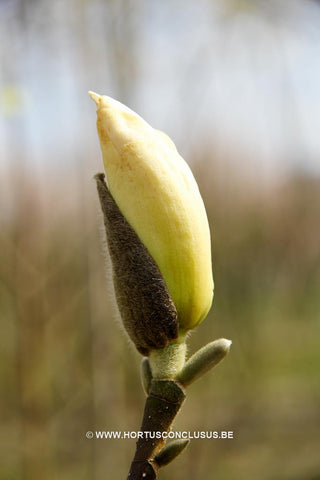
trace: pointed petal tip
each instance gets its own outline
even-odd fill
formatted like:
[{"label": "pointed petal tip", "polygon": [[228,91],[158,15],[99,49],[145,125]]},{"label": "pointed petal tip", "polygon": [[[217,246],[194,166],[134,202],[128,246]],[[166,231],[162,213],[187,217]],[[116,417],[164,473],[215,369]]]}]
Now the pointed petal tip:
[{"label": "pointed petal tip", "polygon": [[220,340],[224,343],[225,347],[225,348],[230,349],[231,345],[232,345],[232,341],[228,339],[223,338],[223,339]]},{"label": "pointed petal tip", "polygon": [[89,95],[96,104],[98,107],[101,99],[101,96],[98,94],[92,91],[88,91],[88,93]]}]

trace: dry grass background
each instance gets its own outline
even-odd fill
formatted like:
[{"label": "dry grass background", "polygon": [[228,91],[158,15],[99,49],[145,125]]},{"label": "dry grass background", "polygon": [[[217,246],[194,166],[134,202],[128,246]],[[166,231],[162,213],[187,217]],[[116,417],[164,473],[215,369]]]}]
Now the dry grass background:
[{"label": "dry grass background", "polygon": [[[292,177],[270,194],[256,193],[248,197],[236,186],[227,192],[219,182],[219,176],[211,173],[209,186],[203,172],[206,163],[198,161],[196,173],[206,204],[214,238],[214,268],[216,291],[214,306],[209,316],[190,338],[190,352],[211,339],[224,336],[233,340],[232,353],[216,370],[190,388],[186,403],[176,423],[176,430],[234,430],[235,440],[194,440],[181,458],[161,473],[162,479],[213,478],[225,479],[246,478],[309,480],[319,478],[319,369],[320,361],[319,338],[319,275],[320,271],[318,214],[320,203],[319,180],[300,176]],[[115,312],[107,292],[101,235],[101,222],[93,181],[86,175],[73,191],[78,201],[68,209],[53,190],[41,191],[28,175],[13,175],[12,184],[16,193],[14,212],[1,229],[1,314],[3,329],[1,337],[1,384],[2,414],[1,441],[4,454],[0,469],[0,479],[75,479],[125,478],[135,440],[86,440],[86,430],[137,430],[144,401],[139,379],[139,356],[130,346],[114,321]],[[68,189],[68,180],[66,176],[61,183]]]},{"label": "dry grass background", "polygon": [[[94,111],[84,93],[96,85],[133,106],[145,97],[138,89],[146,68],[138,55],[148,55],[137,45],[149,23],[139,23],[139,14],[148,12],[146,1],[82,1],[54,2],[34,0],[27,2],[7,2],[6,21],[3,25],[1,56],[6,81],[37,93],[31,112],[14,112],[21,99],[15,90],[10,91],[7,116],[0,124],[1,140],[6,133],[1,163],[0,304],[1,328],[0,344],[1,480],[94,480],[126,478],[134,447],[134,440],[89,440],[84,437],[87,430],[111,430],[136,431],[140,423],[144,399],[139,377],[139,357],[118,327],[107,284],[101,220],[93,176],[101,167],[94,124]],[[319,382],[320,354],[320,246],[320,178],[293,168],[275,176],[277,181],[266,181],[258,163],[241,167],[246,153],[233,144],[230,131],[227,157],[220,134],[218,152],[212,146],[212,138],[188,139],[197,123],[192,106],[198,102],[195,77],[199,57],[196,50],[185,56],[184,28],[177,31],[180,50],[176,47],[182,88],[171,91],[169,80],[165,91],[177,99],[168,115],[168,133],[175,123],[189,126],[177,146],[188,153],[206,205],[213,234],[214,305],[206,321],[190,336],[189,352],[220,336],[234,340],[230,356],[212,372],[189,388],[187,400],[174,426],[178,430],[234,430],[234,440],[194,440],[180,458],[160,473],[163,480],[249,480],[320,480],[320,393]],[[180,9],[164,3],[157,29],[164,35],[171,20],[171,8]],[[185,124],[183,111],[190,80],[195,94]],[[285,120],[292,116],[292,105],[283,93],[283,110],[290,104]],[[288,126],[288,147],[294,137]],[[178,16],[182,27],[187,18]],[[269,157],[273,166],[280,159]],[[185,57],[187,70],[180,69]],[[211,2],[203,2],[211,13]]]}]

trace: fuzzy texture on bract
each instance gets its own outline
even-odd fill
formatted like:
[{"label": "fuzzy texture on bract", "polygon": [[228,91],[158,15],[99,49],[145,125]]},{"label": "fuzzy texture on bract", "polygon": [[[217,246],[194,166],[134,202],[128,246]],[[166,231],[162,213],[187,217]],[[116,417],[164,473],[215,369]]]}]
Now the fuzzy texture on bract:
[{"label": "fuzzy texture on bract", "polygon": [[149,355],[150,351],[161,350],[178,337],[178,323],[176,310],[164,280],[156,264],[146,248],[120,211],[113,199],[104,181],[104,174],[98,174],[95,176],[100,201],[103,213],[108,247],[112,264],[114,289],[122,321],[126,331],[140,353],[144,355]]}]

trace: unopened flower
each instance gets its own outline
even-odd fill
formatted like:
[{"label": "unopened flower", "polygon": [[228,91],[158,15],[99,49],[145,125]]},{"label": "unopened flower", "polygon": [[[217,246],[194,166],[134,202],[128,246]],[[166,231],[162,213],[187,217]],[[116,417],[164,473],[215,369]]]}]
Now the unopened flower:
[{"label": "unopened flower", "polygon": [[189,167],[177,151],[173,142],[163,133],[154,129],[138,115],[125,106],[111,98],[90,92],[91,96],[97,105],[97,126],[109,190],[120,211],[148,251],[161,273],[177,311],[179,328],[181,335],[197,326],[206,316],[211,306],[213,295],[210,234],[206,212],[197,184]]}]

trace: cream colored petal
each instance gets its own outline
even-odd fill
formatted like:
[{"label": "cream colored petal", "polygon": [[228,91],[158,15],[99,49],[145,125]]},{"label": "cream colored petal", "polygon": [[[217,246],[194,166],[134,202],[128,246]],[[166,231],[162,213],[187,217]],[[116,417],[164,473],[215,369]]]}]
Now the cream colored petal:
[{"label": "cream colored petal", "polygon": [[206,315],[212,303],[213,289],[210,233],[204,205],[197,184],[189,167],[178,153],[173,142],[165,134],[154,129],[139,116],[126,107],[109,97],[91,94],[98,106],[98,116],[97,125],[109,187],[111,192],[121,211],[146,246],[158,265],[167,285],[178,312],[180,328],[186,330],[195,327]]}]

